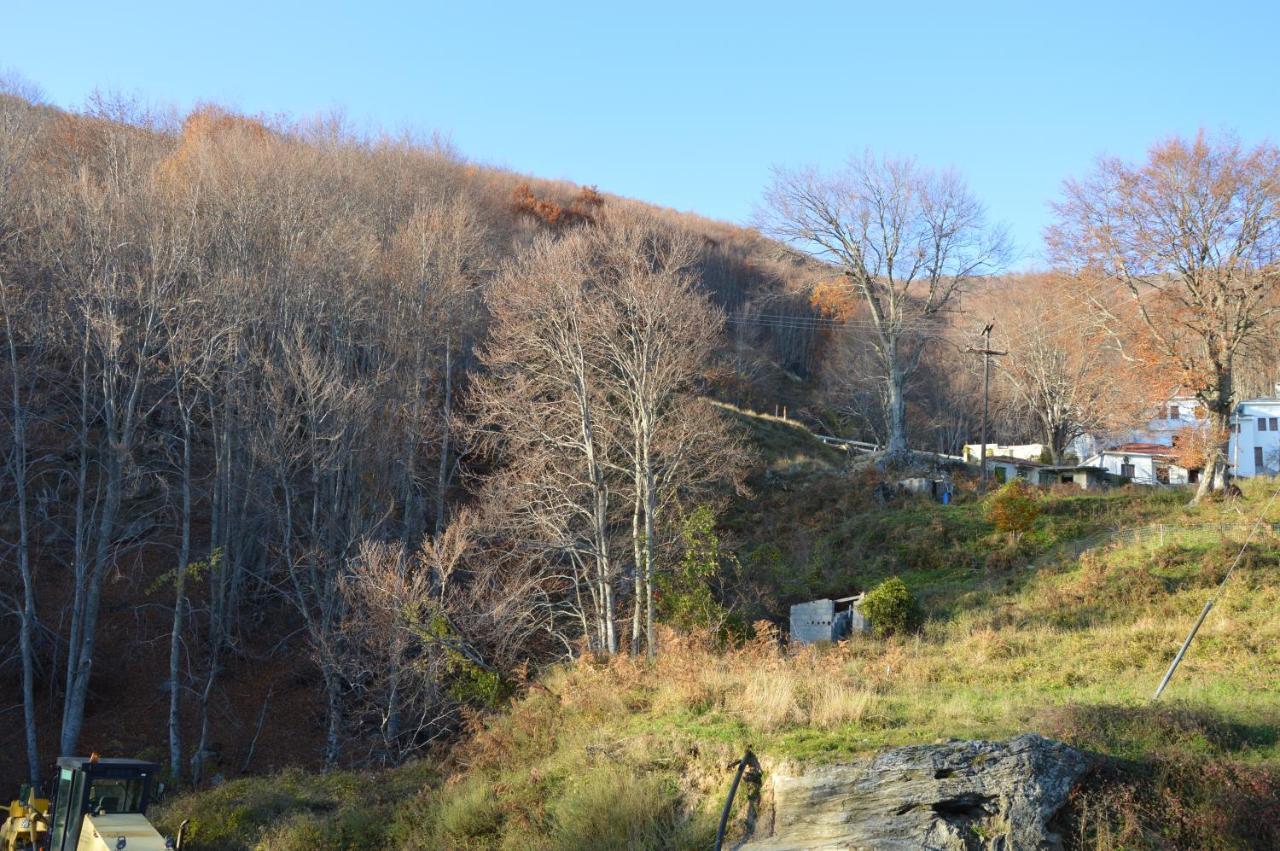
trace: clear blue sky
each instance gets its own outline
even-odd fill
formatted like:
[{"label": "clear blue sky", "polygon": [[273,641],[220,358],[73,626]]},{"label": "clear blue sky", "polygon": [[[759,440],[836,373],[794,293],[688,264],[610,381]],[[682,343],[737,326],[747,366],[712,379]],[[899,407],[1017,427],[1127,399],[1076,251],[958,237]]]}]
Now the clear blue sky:
[{"label": "clear blue sky", "polygon": [[95,87],[180,107],[211,100],[245,111],[307,115],[339,108],[366,126],[444,132],[469,158],[547,177],[563,178],[717,218],[742,222],[758,199],[773,164],[833,166],[866,147],[960,170],[997,219],[1008,222],[1028,264],[1036,262],[1048,206],[1065,176],[1082,173],[1100,152],[1134,157],[1168,134],[1232,127],[1248,142],[1280,139],[1280,4],[1261,2],[1083,2],[745,3],[370,2],[67,2],[8,0],[0,17],[0,67],[20,72],[58,105],[79,107]]}]

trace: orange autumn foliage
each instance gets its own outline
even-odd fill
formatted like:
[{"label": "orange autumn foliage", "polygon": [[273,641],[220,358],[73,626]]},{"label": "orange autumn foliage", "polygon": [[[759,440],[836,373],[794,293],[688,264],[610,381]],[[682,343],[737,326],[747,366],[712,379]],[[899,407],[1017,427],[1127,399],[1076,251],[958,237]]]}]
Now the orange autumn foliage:
[{"label": "orange autumn foliage", "polygon": [[529,184],[525,182],[518,185],[513,192],[513,208],[517,213],[528,216],[555,230],[559,230],[576,225],[594,223],[596,213],[604,203],[604,198],[594,186],[584,186],[566,206],[551,199],[535,195]]},{"label": "orange autumn foliage", "polygon": [[231,113],[214,106],[205,106],[195,110],[184,119],[176,147],[158,166],[162,177],[179,185],[193,181],[201,151],[211,146],[224,147],[234,150],[265,146],[278,137],[259,120]]},{"label": "orange autumn foliage", "polygon": [[853,318],[858,311],[859,303],[853,297],[847,285],[837,280],[821,281],[814,286],[810,298],[810,304],[821,316],[845,322]]}]

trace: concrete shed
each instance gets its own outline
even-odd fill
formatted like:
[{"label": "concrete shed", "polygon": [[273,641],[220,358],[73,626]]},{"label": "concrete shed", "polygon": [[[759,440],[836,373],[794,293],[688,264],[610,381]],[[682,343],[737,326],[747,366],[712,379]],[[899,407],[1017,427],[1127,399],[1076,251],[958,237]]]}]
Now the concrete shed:
[{"label": "concrete shed", "polygon": [[836,641],[846,638],[855,633],[864,633],[870,630],[870,624],[858,608],[864,596],[860,595],[835,599],[821,599],[793,605],[790,610],[790,641],[801,644]]},{"label": "concrete shed", "polygon": [[1049,486],[1057,484],[1073,484],[1085,490],[1097,489],[1103,487],[1106,481],[1106,471],[1100,467],[1074,465],[1042,466],[1038,471],[1039,477],[1037,483],[1042,486]]}]

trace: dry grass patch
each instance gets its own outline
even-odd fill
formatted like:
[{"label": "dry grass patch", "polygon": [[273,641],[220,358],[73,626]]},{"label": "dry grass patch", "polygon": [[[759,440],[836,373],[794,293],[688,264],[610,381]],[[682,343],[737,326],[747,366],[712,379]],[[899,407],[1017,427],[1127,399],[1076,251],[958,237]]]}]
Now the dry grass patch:
[{"label": "dry grass patch", "polygon": [[850,724],[861,723],[867,716],[874,703],[874,695],[864,689],[856,688],[840,682],[826,682],[818,685],[813,694],[809,716],[811,724],[823,729],[830,730]]}]

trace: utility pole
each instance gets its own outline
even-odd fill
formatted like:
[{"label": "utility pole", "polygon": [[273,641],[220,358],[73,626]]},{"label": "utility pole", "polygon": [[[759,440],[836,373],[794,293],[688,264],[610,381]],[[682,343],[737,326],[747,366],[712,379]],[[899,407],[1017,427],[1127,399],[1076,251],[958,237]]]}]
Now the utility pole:
[{"label": "utility pole", "polygon": [[984,384],[983,407],[981,423],[981,447],[980,454],[981,476],[981,487],[985,492],[988,482],[988,467],[987,460],[990,365],[992,356],[1005,356],[1008,351],[999,351],[991,349],[991,334],[994,324],[994,318],[983,329],[980,333],[983,338],[983,348],[968,347],[966,351],[983,355]]}]

